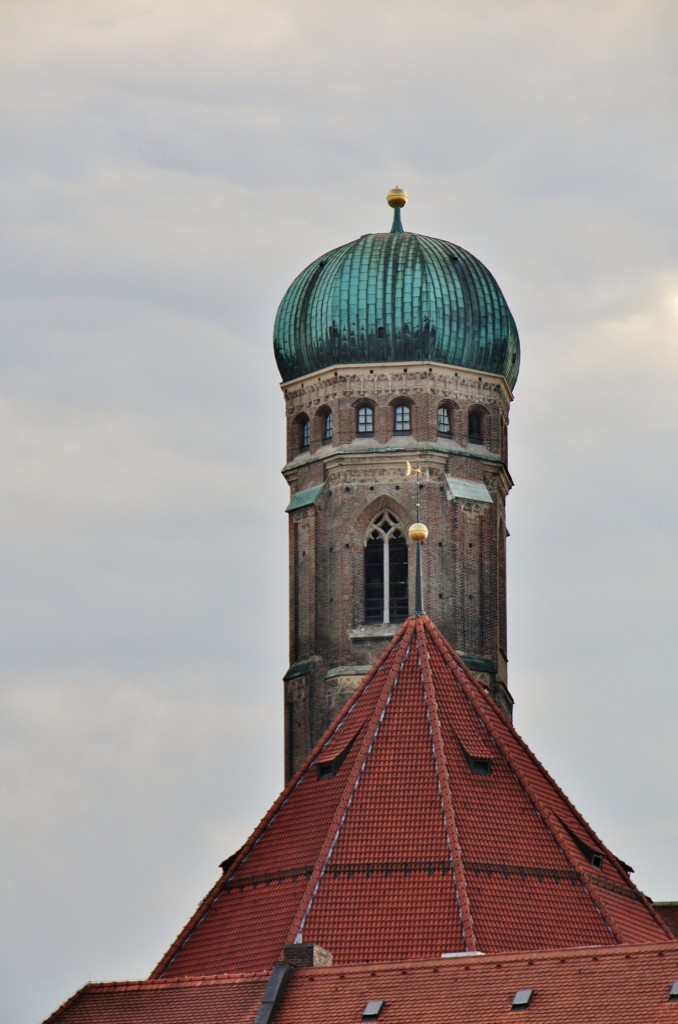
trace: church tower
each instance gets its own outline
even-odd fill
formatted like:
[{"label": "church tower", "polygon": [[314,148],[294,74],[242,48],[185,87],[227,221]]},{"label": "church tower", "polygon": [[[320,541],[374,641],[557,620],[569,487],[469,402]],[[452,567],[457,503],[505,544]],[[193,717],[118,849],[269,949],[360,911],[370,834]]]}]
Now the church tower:
[{"label": "church tower", "polygon": [[[386,200],[394,210],[391,232],[367,234],[316,259],[295,279],[281,302],[275,322],[274,345],[286,403],[287,459],[283,472],[290,486],[289,533],[290,666],[285,676],[285,777],[291,777],[414,606],[414,546],[407,536],[418,499],[431,536],[427,544],[424,607],[509,719],[513,708],[507,680],[505,500],[512,483],[508,470],[507,433],[509,408],[519,366],[519,341],[515,323],[496,281],[480,261],[456,244],[402,230],[401,210],[408,198],[402,189],[392,189]],[[407,478],[407,463],[422,472]]]}]

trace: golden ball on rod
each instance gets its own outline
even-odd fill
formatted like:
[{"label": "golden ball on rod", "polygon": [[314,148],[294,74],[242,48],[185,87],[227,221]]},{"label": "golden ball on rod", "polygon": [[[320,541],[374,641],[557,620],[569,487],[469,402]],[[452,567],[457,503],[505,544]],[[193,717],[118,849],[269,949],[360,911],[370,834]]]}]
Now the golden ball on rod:
[{"label": "golden ball on rod", "polygon": [[409,536],[413,541],[422,542],[426,540],[429,532],[427,527],[424,523],[415,522],[409,528]]},{"label": "golden ball on rod", "polygon": [[396,186],[387,192],[387,202],[390,207],[395,208],[401,208],[405,206],[408,200],[408,196],[406,191]]}]

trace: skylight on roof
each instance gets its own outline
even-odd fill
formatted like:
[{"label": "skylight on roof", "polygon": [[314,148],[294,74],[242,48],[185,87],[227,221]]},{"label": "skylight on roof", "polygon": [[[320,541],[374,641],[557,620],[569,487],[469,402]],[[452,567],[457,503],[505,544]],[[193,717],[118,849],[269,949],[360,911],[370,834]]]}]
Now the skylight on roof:
[{"label": "skylight on roof", "polygon": [[517,991],[513,997],[511,1009],[514,1010],[522,1010],[527,1008],[534,994],[534,989],[525,988]]},{"label": "skylight on roof", "polygon": [[380,1014],[385,1005],[385,1000],[375,999],[369,1001],[366,1005],[363,1011],[362,1018],[363,1021],[376,1020]]},{"label": "skylight on roof", "polygon": [[678,1001],[678,979],[671,985],[668,998],[672,1001]]}]

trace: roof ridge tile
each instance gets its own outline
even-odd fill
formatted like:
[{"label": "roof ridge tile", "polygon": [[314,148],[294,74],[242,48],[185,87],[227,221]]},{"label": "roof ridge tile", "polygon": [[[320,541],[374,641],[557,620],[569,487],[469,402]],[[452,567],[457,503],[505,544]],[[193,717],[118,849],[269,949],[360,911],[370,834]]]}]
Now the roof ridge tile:
[{"label": "roof ridge tile", "polygon": [[[352,800],[369,755],[384,712],[399,676],[400,670],[411,644],[414,627],[413,619],[408,619],[393,638],[385,653],[389,658],[401,647],[405,648],[402,660],[396,661],[382,685],[382,699],[377,701],[370,716],[369,725],[365,730],[364,735],[351,756],[353,766],[347,778],[318,859],[317,865],[310,878],[299,905],[299,910],[292,922],[286,942],[292,943],[299,941],[316,893],[325,871]],[[387,657],[382,657],[375,667],[365,678],[361,687],[348,703],[355,705],[368,680],[375,678],[380,669],[387,663]]]},{"label": "roof ridge tile", "polygon": [[[490,953],[547,946],[610,945],[626,940],[670,941],[667,931],[613,860],[606,857],[599,877],[585,857],[584,840],[607,851],[428,617],[416,614],[408,618],[214,888],[152,977],[193,975],[271,964],[285,944],[308,940],[332,951],[335,964],[461,951]],[[323,758],[336,762],[330,771],[316,771]],[[574,833],[585,837],[577,846]]]},{"label": "roof ridge tile", "polygon": [[420,616],[416,624],[417,651],[424,684],[424,693],[432,742],[434,761],[437,774],[449,849],[453,867],[453,875],[463,934],[466,948],[471,951],[477,951],[477,941],[463,863],[461,841],[455,814],[445,747],[443,740],[437,703],[425,635],[427,618]]},{"label": "roof ridge tile", "polygon": [[[462,685],[472,701],[480,700],[475,710],[483,721],[488,714],[492,718],[493,724],[498,725],[504,733],[508,733],[562,800],[574,818],[603,850],[615,866],[627,887],[631,889],[656,920],[668,938],[667,929],[648,900],[637,888],[614,856],[596,834],[513,726],[502,714],[490,696],[462,662],[434,624],[429,621],[430,631],[438,649],[451,668],[462,668]],[[587,876],[578,860],[573,854],[573,843],[557,816],[547,805],[516,763],[510,752],[510,746],[485,722],[489,734],[497,745],[527,796],[533,803],[557,842],[559,847],[579,878],[584,889],[614,938],[619,942],[624,942],[624,933],[608,905],[595,894],[595,889],[589,886]]]}]

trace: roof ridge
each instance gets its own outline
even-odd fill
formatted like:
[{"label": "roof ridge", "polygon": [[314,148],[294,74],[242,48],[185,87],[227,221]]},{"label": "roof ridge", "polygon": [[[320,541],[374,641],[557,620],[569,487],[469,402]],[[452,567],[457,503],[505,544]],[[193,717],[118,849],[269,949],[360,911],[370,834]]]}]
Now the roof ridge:
[{"label": "roof ridge", "polygon": [[419,959],[398,960],[329,966],[302,967],[296,969],[299,975],[310,973],[316,978],[324,974],[358,975],[362,973],[369,975],[388,973],[400,974],[404,972],[452,970],[456,967],[463,970],[482,968],[495,963],[503,964],[538,961],[542,962],[602,958],[645,956],[664,956],[672,945],[678,953],[678,939],[671,943],[652,943],[616,944],[568,947],[551,949],[521,950],[513,952],[475,953],[451,957],[427,957]]},{"label": "roof ridge", "polygon": [[351,698],[336,717],[329,729],[324,732],[301,765],[286,785],[235,856],[227,871],[222,874],[198,906],[193,914],[150,974],[149,979],[160,979],[188,937],[221,894],[224,887],[240,868],[267,829],[273,822],[329,739],[328,733],[335,735],[366,687],[376,678],[385,661],[400,640],[409,620],[406,620],[355,690]]},{"label": "roof ridge", "polygon": [[[613,914],[589,884],[589,880],[572,854],[572,845],[561,822],[531,785],[524,772],[512,756],[510,746],[499,732],[488,727],[489,734],[496,744],[529,800],[533,804],[552,835],[566,860],[575,872],[584,890],[598,912],[611,935],[618,942],[623,942],[623,935]],[[565,796],[540,762],[519,735],[511,723],[506,720],[489,696],[481,687],[473,688],[471,700],[482,694],[483,699],[475,708],[482,721],[490,710],[496,722],[515,739],[537,768],[557,790],[560,795]],[[437,638],[442,642],[437,645],[443,656],[450,662],[446,641],[436,628]],[[567,800],[568,806],[579,816],[572,804]]]},{"label": "roof ridge", "polygon": [[219,985],[227,983],[237,984],[243,981],[266,981],[270,976],[270,970],[264,970],[253,972],[234,972],[226,974],[213,974],[164,978],[152,978],[124,981],[88,982],[87,988],[123,989],[162,988],[182,987],[186,988]]},{"label": "roof ridge", "polygon": [[[316,863],[300,901],[287,936],[287,943],[299,942],[316,893],[350,806],[384,712],[399,676],[400,670],[411,644],[415,623],[414,617],[410,616],[403,624],[387,647],[384,653],[349,702],[350,707],[356,704],[369,679],[374,679],[386,662],[401,646],[406,647],[403,654],[385,678],[381,698],[376,701],[369,720],[365,723],[363,739],[352,756],[352,768],[348,775],[343,789],[336,803],[336,808],[323,843],[317,856]],[[316,746],[322,749],[322,742]]]},{"label": "roof ridge", "polygon": [[[488,693],[427,615],[409,616],[233,860],[153,974],[151,980],[218,970],[260,967],[279,958],[283,945],[307,941],[332,949],[337,966],[371,959],[432,956],[443,950],[495,953],[534,945],[570,947],[590,941],[598,950],[645,939],[667,945],[671,940],[667,928],[636,894],[633,884],[498,708]],[[597,859],[588,843],[606,852],[600,872]],[[515,905],[519,908],[508,916],[500,908]],[[555,886],[564,880],[571,882],[556,895]]]},{"label": "roof ridge", "polygon": [[151,981],[162,980],[162,976],[169,966],[195,927],[219,896],[224,882],[224,874],[217,880],[207,894],[198,904],[196,909],[185,926],[180,931],[168,949],[162,956],[146,980]]},{"label": "roof ridge", "polygon": [[[502,726],[509,726],[524,753],[528,756],[562,800],[575,819],[598,845],[619,873],[624,882],[632,891],[659,925],[666,936],[669,942],[673,940],[673,936],[647,896],[638,888],[623,864],[598,835],[585,817],[562,789],[556,780],[514,727],[502,717]],[[594,900],[596,906],[598,902]]]},{"label": "roof ridge", "polygon": [[442,733],[435,688],[427,649],[425,631],[430,620],[423,614],[416,622],[417,652],[424,685],[424,697],[433,749],[435,767],[438,781],[448,846],[453,868],[453,877],[465,946],[469,951],[477,951],[477,941],[464,869],[460,838],[452,796],[447,759]]}]

